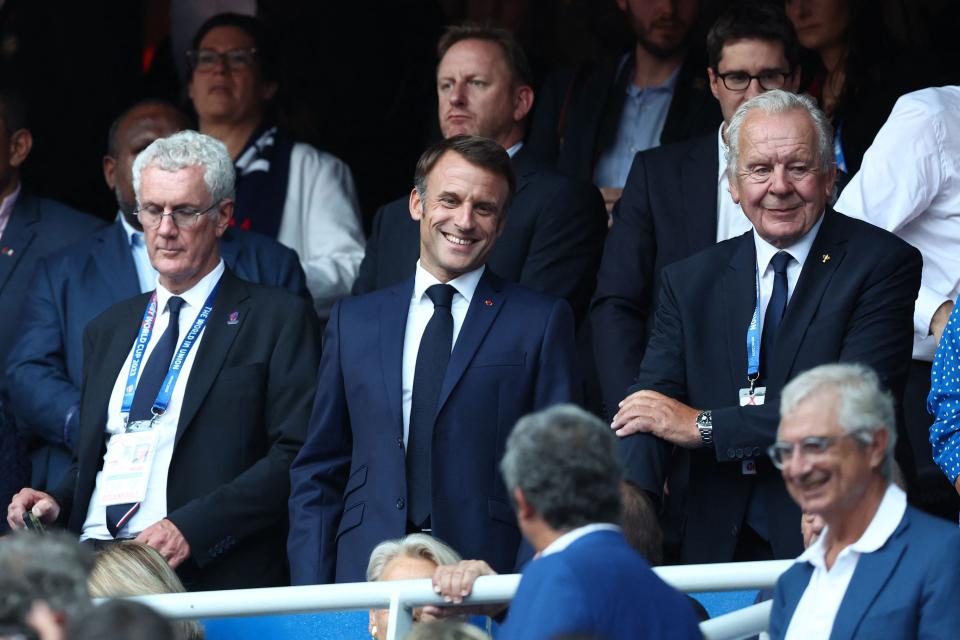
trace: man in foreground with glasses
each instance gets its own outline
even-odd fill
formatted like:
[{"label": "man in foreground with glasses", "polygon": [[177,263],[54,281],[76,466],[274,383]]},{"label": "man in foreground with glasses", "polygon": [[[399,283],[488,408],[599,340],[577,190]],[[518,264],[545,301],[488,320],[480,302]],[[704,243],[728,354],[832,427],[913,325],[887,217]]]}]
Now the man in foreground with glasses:
[{"label": "man in foreground with glasses", "polygon": [[805,513],[819,514],[827,524],[818,538],[778,581],[770,623],[771,638],[955,638],[960,622],[960,530],[907,505],[906,494],[892,482],[894,444],[897,439],[893,397],[881,388],[880,378],[868,367],[856,364],[821,365],[798,376],[783,389],[780,405],[781,418],[776,442],[767,450],[775,466],[780,469],[790,495]]},{"label": "man in foreground with glasses", "polygon": [[130,537],[156,548],[191,590],[242,588],[283,585],[289,580],[284,551],[289,466],[304,440],[319,360],[318,322],[309,302],[281,289],[243,282],[224,266],[218,244],[233,214],[234,170],[225,145],[205,135],[187,130],[152,142],[133,164],[134,188],[150,262],[159,274],[156,290],[115,305],[88,325],[84,338],[84,378],[80,409],[80,431],[73,464],[57,489],[48,494],[28,488],[16,494],[6,512],[10,527],[23,528],[28,510],[42,522],[62,524],[98,548]]}]

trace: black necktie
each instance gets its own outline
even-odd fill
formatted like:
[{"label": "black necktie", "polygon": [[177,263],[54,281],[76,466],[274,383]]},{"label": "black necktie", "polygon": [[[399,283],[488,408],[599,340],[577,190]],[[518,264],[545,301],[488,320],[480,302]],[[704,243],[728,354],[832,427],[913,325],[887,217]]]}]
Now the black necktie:
[{"label": "black necktie", "polygon": [[776,340],[780,324],[787,305],[788,294],[787,267],[792,258],[788,252],[780,251],[771,258],[771,264],[774,270],[774,281],[771,296],[765,313],[761,344],[761,374],[765,379],[768,374],[768,364],[771,360],[772,353]]},{"label": "black necktie", "polygon": [[[128,426],[135,421],[148,420],[152,418],[152,408],[168,371],[179,341],[179,314],[184,301],[181,297],[174,296],[169,299],[167,305],[169,315],[167,328],[154,348],[138,379],[136,390],[128,419]],[[106,525],[112,536],[116,537],[119,530],[138,510],[140,503],[125,503],[106,506]]]},{"label": "black necktie", "polygon": [[452,349],[453,331],[453,318],[451,312],[452,299],[456,289],[450,285],[438,285],[428,287],[426,293],[434,304],[434,312],[424,331],[418,348],[413,385],[406,458],[409,516],[410,522],[418,526],[426,523],[431,513],[431,457],[433,428],[440,390]]}]

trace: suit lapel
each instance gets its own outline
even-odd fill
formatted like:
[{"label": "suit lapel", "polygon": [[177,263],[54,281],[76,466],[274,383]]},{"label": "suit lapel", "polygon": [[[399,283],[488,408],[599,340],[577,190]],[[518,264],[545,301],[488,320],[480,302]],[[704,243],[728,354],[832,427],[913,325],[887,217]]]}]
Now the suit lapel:
[{"label": "suit lapel", "polygon": [[410,277],[405,283],[389,288],[389,297],[385,299],[380,308],[380,345],[381,365],[388,402],[402,436],[403,423],[402,414],[402,367],[405,330],[410,301],[412,295],[414,279]]},{"label": "suit lapel", "polygon": [[486,269],[477,286],[455,344],[443,381],[437,406],[438,414],[478,350],[505,301],[505,296],[502,291],[503,283],[499,278]]},{"label": "suit lapel", "polygon": [[905,533],[909,526],[909,512],[907,512],[894,533],[882,547],[874,552],[860,555],[857,565],[840,605],[830,637],[831,640],[841,640],[854,638],[858,627],[868,609],[891,577],[906,549],[904,542]]},{"label": "suit lapel", "polygon": [[21,191],[15,203],[6,227],[0,239],[0,291],[1,293],[10,276],[36,234],[33,225],[40,219],[36,201],[28,195]]},{"label": "suit lapel", "polygon": [[836,270],[843,260],[845,253],[846,237],[839,237],[834,222],[835,216],[829,208],[825,213],[823,222],[802,270],[794,292],[787,307],[779,329],[768,385],[777,389],[782,388],[792,368],[807,329]]},{"label": "suit lapel", "polygon": [[530,184],[532,175],[536,172],[536,168],[531,156],[525,152],[525,148],[521,148],[513,157],[511,163],[515,173],[516,179],[516,188],[514,198],[524,189]]},{"label": "suit lapel", "polygon": [[722,280],[722,298],[720,308],[727,310],[724,314],[728,360],[732,366],[724,367],[731,375],[734,388],[744,387],[747,383],[747,332],[756,304],[756,253],[752,234],[748,233],[741,236],[736,240],[737,244]]},{"label": "suit lapel", "polygon": [[[688,247],[691,254],[715,243],[717,230],[717,189],[686,188],[682,190],[684,223]],[[692,148],[681,166],[681,185],[699,185],[714,184],[719,171],[719,163],[716,139],[710,136],[705,136],[703,141]]]},{"label": "suit lapel", "polygon": [[106,289],[110,291],[112,300],[123,300],[138,295],[140,291],[139,280],[126,233],[121,223],[117,221],[106,230],[100,233],[98,240],[99,250],[93,253],[93,258]]},{"label": "suit lapel", "polygon": [[[201,341],[188,379],[176,434],[174,446],[178,444],[187,426],[193,419],[219,373],[223,367],[223,363],[235,338],[253,310],[243,303],[249,296],[246,286],[227,269],[221,278],[220,286],[214,306],[203,332]],[[226,321],[232,312],[238,312],[237,322],[231,324]]]},{"label": "suit lapel", "polygon": [[782,592],[785,598],[783,620],[785,626],[782,630],[785,634],[803,594],[809,584],[814,568],[809,562],[804,562],[796,564],[783,575]]}]

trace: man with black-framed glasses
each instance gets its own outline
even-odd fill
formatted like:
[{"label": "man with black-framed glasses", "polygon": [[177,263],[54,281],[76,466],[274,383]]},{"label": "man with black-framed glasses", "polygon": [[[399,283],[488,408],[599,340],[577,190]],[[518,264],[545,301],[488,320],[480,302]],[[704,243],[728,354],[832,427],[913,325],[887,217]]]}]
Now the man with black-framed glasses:
[{"label": "man with black-framed glasses", "polygon": [[860,364],[832,364],[816,367],[794,378],[782,391],[777,441],[768,448],[773,463],[781,472],[789,493],[805,513],[820,515],[826,525],[819,536],[779,579],[770,620],[770,634],[773,639],[818,638],[954,638],[960,623],[960,532],[956,527],[907,505],[906,493],[893,482],[896,429],[893,397],[881,387],[880,379],[872,369]]}]

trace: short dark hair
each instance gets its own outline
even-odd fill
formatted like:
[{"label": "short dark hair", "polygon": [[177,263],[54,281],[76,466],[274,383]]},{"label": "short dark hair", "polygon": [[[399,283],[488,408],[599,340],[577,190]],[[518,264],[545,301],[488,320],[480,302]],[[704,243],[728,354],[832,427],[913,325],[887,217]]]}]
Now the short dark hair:
[{"label": "short dark hair", "polygon": [[10,135],[19,130],[28,128],[28,108],[21,92],[13,88],[5,87],[0,89],[0,119],[7,131]]},{"label": "short dark hair", "polygon": [[651,500],[641,488],[632,482],[625,480],[620,485],[622,504],[622,526],[624,535],[629,545],[642,556],[652,565],[663,564],[663,535],[658,519],[656,510]]},{"label": "short dark hair", "polygon": [[784,50],[784,55],[792,72],[799,63],[800,48],[794,28],[786,14],[782,2],[763,2],[756,0],[748,0],[734,3],[723,12],[710,29],[707,36],[707,45],[708,65],[717,72],[724,46],[735,41],[748,39],[782,43]]},{"label": "short dark hair", "polygon": [[176,637],[172,624],[165,618],[147,605],[131,600],[116,599],[108,601],[90,610],[86,614],[71,622],[68,628],[68,637],[72,640],[97,640],[103,638],[149,640],[172,640]]},{"label": "short dark hair", "polygon": [[466,135],[457,135],[443,140],[429,147],[421,156],[417,163],[414,178],[415,187],[422,200],[426,197],[427,177],[442,156],[448,152],[455,152],[470,163],[503,177],[508,183],[508,195],[501,216],[509,206],[516,188],[516,180],[512,167],[510,157],[501,145],[490,139],[478,136]]},{"label": "short dark hair", "polygon": [[139,101],[125,109],[122,113],[113,120],[108,131],[107,142],[107,154],[113,157],[117,156],[117,136],[120,126],[129,115],[136,110],[146,107],[154,107],[163,109],[167,109],[181,118],[182,129],[190,128],[190,122],[186,115],[170,102],[162,99],[156,99],[152,98]]},{"label": "short dark hair", "polygon": [[468,23],[448,27],[439,40],[437,46],[438,64],[453,45],[464,40],[478,40],[490,42],[499,46],[509,69],[514,83],[532,86],[533,82],[533,76],[529,62],[523,48],[508,30],[487,25]]},{"label": "short dark hair", "polygon": [[620,485],[622,469],[616,450],[615,437],[608,425],[595,416],[573,405],[558,405],[551,408],[528,415],[519,420],[507,440],[505,453],[500,465],[505,484],[512,498],[514,489],[520,489],[528,503],[553,530],[564,532],[593,523],[621,523],[621,502]]},{"label": "short dark hair", "polygon": [[227,26],[239,28],[245,32],[253,41],[261,76],[267,81],[278,81],[278,56],[276,40],[272,31],[264,21],[254,16],[228,12],[215,15],[208,19],[200,26],[193,39],[192,46],[193,50],[198,50],[204,37],[215,28]]}]

